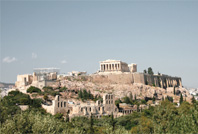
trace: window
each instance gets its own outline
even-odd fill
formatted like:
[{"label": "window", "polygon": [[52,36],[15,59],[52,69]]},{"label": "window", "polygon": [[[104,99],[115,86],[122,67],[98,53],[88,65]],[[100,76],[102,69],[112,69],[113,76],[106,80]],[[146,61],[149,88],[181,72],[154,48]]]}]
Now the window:
[{"label": "window", "polygon": [[58,108],[59,106],[59,101],[58,103]]},{"label": "window", "polygon": [[109,104],[112,104],[110,102],[109,100]]},{"label": "window", "polygon": [[106,104],[108,104],[108,101],[106,101]]},{"label": "window", "polygon": [[61,108],[62,106],[62,101],[61,103]]},{"label": "window", "polygon": [[58,102],[59,100],[59,95],[58,97]]},{"label": "window", "polygon": [[91,108],[90,106],[90,110],[91,112]]},{"label": "window", "polygon": [[66,107],[66,102],[64,102],[64,107]]},{"label": "window", "polygon": [[99,112],[100,111],[100,107],[98,107]]},{"label": "window", "polygon": [[83,112],[83,108],[81,108],[81,112]]},{"label": "window", "polygon": [[113,101],[111,101],[111,104],[113,104]]}]

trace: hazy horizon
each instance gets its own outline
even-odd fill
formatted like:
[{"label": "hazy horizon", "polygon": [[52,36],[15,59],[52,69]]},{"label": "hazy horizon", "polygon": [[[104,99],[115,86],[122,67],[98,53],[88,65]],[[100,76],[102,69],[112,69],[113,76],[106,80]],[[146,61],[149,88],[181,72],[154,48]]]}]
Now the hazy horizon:
[{"label": "hazy horizon", "polygon": [[1,38],[0,53],[0,82],[15,82],[18,74],[32,74],[34,68],[53,67],[60,68],[62,74],[73,71],[86,71],[90,74],[96,72],[99,68],[99,61],[110,59],[120,60],[127,63],[137,63],[138,72],[142,72],[149,67],[153,68],[154,73],[159,73],[181,77],[183,86],[198,88],[198,64],[197,60],[198,40],[197,36],[198,34],[198,1],[163,1],[159,2],[153,1],[96,1],[94,2],[88,1],[19,1],[1,1]]}]

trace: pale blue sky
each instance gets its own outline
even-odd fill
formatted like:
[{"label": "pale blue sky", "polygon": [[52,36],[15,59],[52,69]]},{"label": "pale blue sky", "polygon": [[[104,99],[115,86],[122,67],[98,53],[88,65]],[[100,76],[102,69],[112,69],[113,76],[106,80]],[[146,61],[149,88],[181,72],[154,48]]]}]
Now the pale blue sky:
[{"label": "pale blue sky", "polygon": [[165,1],[161,2],[151,1],[123,1],[125,2],[117,1],[98,1],[94,2],[86,1],[77,1],[73,2],[69,1],[48,2],[44,1],[25,1],[1,1],[1,44],[0,81],[7,82],[15,82],[17,74],[32,73],[33,69],[37,67],[55,67],[60,68],[62,73],[66,73],[73,70],[86,71],[89,73],[95,73],[99,68],[99,61],[110,59],[114,59],[121,60],[128,63],[138,63],[138,72],[142,72],[145,68],[152,67],[155,73],[159,72],[165,74],[182,77],[184,86],[193,87],[198,87],[198,9],[198,1]]}]

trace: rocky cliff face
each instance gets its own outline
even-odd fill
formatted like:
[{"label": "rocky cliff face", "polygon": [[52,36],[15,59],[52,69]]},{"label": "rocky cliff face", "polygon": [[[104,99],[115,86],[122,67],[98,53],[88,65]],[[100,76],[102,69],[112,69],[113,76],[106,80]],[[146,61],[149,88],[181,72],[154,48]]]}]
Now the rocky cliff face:
[{"label": "rocky cliff face", "polygon": [[[149,86],[150,85],[136,84],[138,83],[132,84],[119,84],[107,82],[103,83],[99,82],[93,82],[76,78],[65,79],[60,81],[61,85],[61,87],[66,87],[71,90],[79,90],[84,89],[89,90],[95,95],[101,95],[101,97],[103,93],[107,93],[109,92],[115,94],[116,98],[121,98],[127,96],[129,96],[132,92],[133,98],[135,95],[137,99],[143,99],[146,97],[152,98],[154,94],[157,94],[157,98],[160,99],[162,99],[162,97],[170,96],[174,98],[178,98],[179,96],[174,95],[173,87],[172,87],[165,89],[157,87]],[[182,93],[186,100],[190,102],[191,97],[192,97],[189,93],[185,88],[181,88],[177,87],[176,90]]]}]

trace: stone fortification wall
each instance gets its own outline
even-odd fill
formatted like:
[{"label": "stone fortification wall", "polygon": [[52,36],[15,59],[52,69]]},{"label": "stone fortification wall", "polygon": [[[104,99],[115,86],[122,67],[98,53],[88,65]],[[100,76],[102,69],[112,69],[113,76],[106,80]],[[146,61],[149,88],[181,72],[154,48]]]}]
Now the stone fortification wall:
[{"label": "stone fortification wall", "polygon": [[100,75],[93,75],[91,76],[91,80],[92,82],[101,83],[105,83],[120,84],[130,84],[134,83],[133,75],[130,73],[124,73],[120,74],[116,74]]},{"label": "stone fortification wall", "polygon": [[100,83],[104,83],[121,84],[128,84],[139,83],[147,85],[150,85],[163,88],[172,87],[177,87],[182,86],[181,79],[180,77],[174,77],[166,75],[161,74],[159,75],[151,75],[143,73],[125,73],[115,74],[111,73],[113,74],[99,75],[92,75],[89,80],[92,82]]},{"label": "stone fortification wall", "polygon": [[132,74],[134,79],[134,83],[140,83],[145,84],[145,80],[144,75],[143,73],[134,73]]}]

